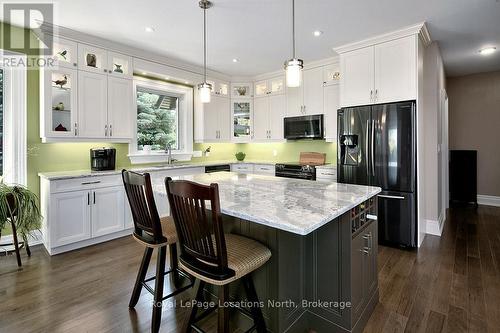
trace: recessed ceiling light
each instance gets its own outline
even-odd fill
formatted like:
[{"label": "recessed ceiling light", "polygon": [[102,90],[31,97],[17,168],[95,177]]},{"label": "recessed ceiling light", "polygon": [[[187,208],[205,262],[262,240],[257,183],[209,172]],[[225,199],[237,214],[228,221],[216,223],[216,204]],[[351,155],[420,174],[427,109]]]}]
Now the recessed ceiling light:
[{"label": "recessed ceiling light", "polygon": [[155,31],[156,30],[152,27],[145,27],[145,31],[149,33],[151,33]]},{"label": "recessed ceiling light", "polygon": [[233,58],[232,61],[233,63],[237,63],[239,60],[237,58]]},{"label": "recessed ceiling light", "polygon": [[313,35],[316,37],[318,37],[322,35],[323,33],[323,31],[317,30],[313,32]]},{"label": "recessed ceiling light", "polygon": [[482,55],[488,55],[492,54],[496,51],[496,47],[486,47],[488,48],[484,48],[480,50],[479,49],[479,53]]}]

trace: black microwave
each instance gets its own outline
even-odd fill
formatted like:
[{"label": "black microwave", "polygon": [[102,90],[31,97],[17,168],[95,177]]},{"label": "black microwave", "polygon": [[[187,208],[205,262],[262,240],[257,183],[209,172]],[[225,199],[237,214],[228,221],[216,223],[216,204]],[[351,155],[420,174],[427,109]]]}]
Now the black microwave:
[{"label": "black microwave", "polygon": [[324,139],[323,115],[312,115],[308,116],[286,117],[284,119],[284,138],[292,140],[303,139]]}]

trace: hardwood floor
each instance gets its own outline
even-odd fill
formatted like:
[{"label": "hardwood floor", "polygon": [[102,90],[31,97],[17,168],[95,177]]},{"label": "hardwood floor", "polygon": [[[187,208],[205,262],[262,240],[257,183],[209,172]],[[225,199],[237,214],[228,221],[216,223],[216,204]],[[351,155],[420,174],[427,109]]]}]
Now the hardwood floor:
[{"label": "hardwood floor", "polygon": [[[378,263],[379,267],[380,301],[366,326],[365,332],[500,332],[500,208],[481,206],[477,211],[472,208],[455,208],[450,211],[442,238],[427,235],[419,251],[406,251],[380,246]],[[150,332],[152,295],[144,291],[134,311],[129,311],[128,303],[144,248],[128,237],[50,258],[40,246],[33,249],[33,256],[28,259],[23,252],[23,270],[18,272],[15,256],[0,257],[0,332]],[[166,304],[163,313],[161,332],[176,332],[188,308],[173,311],[166,306],[172,302]],[[190,297],[189,293],[177,296],[177,303]],[[213,332],[213,320],[207,320],[205,327]],[[154,272],[153,263],[150,268],[150,275]]]}]

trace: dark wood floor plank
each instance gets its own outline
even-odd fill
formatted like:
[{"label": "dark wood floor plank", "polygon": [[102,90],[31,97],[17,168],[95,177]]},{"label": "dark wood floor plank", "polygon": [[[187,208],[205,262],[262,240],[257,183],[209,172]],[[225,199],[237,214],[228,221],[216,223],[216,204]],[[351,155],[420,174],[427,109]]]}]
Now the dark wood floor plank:
[{"label": "dark wood floor plank", "polygon": [[[449,210],[442,237],[427,236],[418,251],[410,251],[380,246],[378,266],[380,286],[380,301],[365,328],[365,332],[498,332],[500,327],[500,208],[480,206],[477,210],[472,208],[454,208]],[[14,256],[0,257],[0,332],[134,332],[150,332],[152,296],[144,291],[134,311],[128,310],[128,303],[142,255],[143,247],[127,237],[50,258],[41,247],[35,247],[31,258],[23,257],[23,270],[19,271]],[[187,310],[165,306],[163,310],[161,332],[177,332]],[[208,332],[215,332],[215,320],[206,320]],[[190,293],[183,293],[176,297],[177,302],[190,298]],[[154,273],[155,255],[148,276]]]}]

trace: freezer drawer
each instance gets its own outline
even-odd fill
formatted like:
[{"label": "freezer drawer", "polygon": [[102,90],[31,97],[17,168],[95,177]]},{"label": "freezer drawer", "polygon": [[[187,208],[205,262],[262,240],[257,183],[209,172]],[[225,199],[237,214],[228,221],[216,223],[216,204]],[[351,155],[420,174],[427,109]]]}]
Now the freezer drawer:
[{"label": "freezer drawer", "polygon": [[378,196],[378,217],[379,243],[383,244],[403,246],[404,247],[416,247],[416,205],[414,193],[407,193],[382,191]]}]

